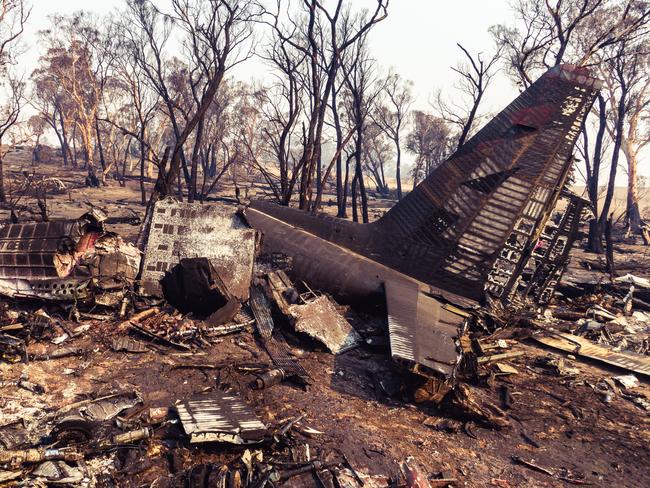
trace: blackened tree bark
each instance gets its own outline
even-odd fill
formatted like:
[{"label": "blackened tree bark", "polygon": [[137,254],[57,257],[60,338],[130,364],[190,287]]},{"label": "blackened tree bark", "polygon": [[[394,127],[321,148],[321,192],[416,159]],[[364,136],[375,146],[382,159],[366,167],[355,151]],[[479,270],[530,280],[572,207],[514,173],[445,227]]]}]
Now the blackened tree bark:
[{"label": "blackened tree bark", "polygon": [[603,153],[603,143],[607,125],[607,102],[603,95],[599,94],[597,100],[598,126],[592,159],[588,141],[588,131],[585,125],[583,128],[583,144],[582,149],[586,167],[586,183],[588,196],[591,203],[591,208],[594,218],[590,221],[588,238],[587,249],[591,251],[599,254],[603,252],[602,241],[601,237],[603,233],[599,227],[599,178]]}]

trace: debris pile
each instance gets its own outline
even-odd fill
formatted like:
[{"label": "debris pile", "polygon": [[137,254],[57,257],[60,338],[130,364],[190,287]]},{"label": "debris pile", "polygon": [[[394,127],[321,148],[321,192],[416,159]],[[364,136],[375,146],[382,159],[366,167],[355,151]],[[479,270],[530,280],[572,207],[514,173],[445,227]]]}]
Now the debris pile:
[{"label": "debris pile", "polygon": [[11,297],[36,298],[67,301],[89,301],[108,306],[117,306],[133,287],[133,283],[139,271],[140,263],[140,252],[132,245],[126,244],[120,236],[105,230],[106,215],[96,209],[75,220],[17,224],[5,224],[0,227],[0,247],[1,251],[0,274],[0,294]]},{"label": "debris pile", "polygon": [[[535,343],[621,367],[634,374],[613,375],[591,382],[583,381],[604,404],[620,396],[640,410],[650,410],[650,403],[639,387],[639,377],[650,376],[648,342],[650,315],[642,308],[648,283],[630,274],[607,284],[564,282],[556,299],[536,317],[526,310],[507,317],[461,308],[410,280],[386,282],[386,301],[370,296],[365,304],[375,316],[385,314],[376,327],[353,307],[339,305],[333,297],[292,276],[292,260],[280,255],[260,255],[260,235],[248,225],[241,212],[224,205],[191,205],[165,200],[156,204],[150,221],[142,226],[148,233],[140,277],[137,272],[141,253],[104,228],[106,219],[91,213],[72,223],[42,226],[45,242],[35,246],[37,226],[32,228],[30,250],[38,248],[47,272],[42,278],[10,266],[0,270],[14,286],[3,293],[9,298],[39,298],[45,301],[20,300],[0,310],[0,360],[25,371],[10,381],[1,380],[0,389],[21,392],[19,396],[6,395],[0,407],[7,411],[0,422],[0,482],[102,486],[112,480],[142,476],[153,486],[349,486],[455,486],[458,475],[444,470],[427,476],[414,458],[394,459],[395,465],[380,475],[363,470],[335,445],[326,432],[313,426],[305,413],[282,418],[264,406],[264,397],[277,394],[280,383],[307,396],[321,377],[317,367],[306,368],[305,357],[325,350],[335,363],[393,356],[398,361],[386,369],[367,371],[374,397],[393,405],[410,404],[443,417],[428,417],[423,425],[444,435],[462,433],[476,439],[475,428],[512,429],[521,386],[512,380],[530,370],[576,384],[582,373],[573,360],[550,354],[529,360],[525,348]],[[186,380],[177,391],[143,393],[114,383],[108,390],[87,388],[83,398],[71,402],[53,397],[46,377],[28,374],[30,363],[57,364],[59,374],[76,381],[90,365],[88,357],[101,350],[109,364],[119,358],[139,368],[151,365],[163,374],[200,373],[208,384],[199,390]],[[569,468],[549,467],[524,455],[513,455],[512,463],[556,479],[574,483],[587,483],[585,477]],[[27,223],[4,227],[5,234],[25,237]],[[439,324],[436,329],[410,328],[410,321]],[[540,446],[530,433],[523,433],[529,444]],[[333,370],[332,384],[346,373]],[[61,291],[60,279],[72,284]],[[55,244],[55,227],[63,236]],[[460,334],[454,324],[466,323]],[[231,351],[213,356],[220,349]]]},{"label": "debris pile", "polygon": [[650,318],[649,307],[644,306],[645,301],[637,297],[650,298],[650,284],[645,284],[647,280],[628,274],[607,282],[597,282],[570,277],[560,287],[561,294],[552,306],[545,311],[543,325],[536,339],[546,345],[621,367],[642,374],[650,375]]}]

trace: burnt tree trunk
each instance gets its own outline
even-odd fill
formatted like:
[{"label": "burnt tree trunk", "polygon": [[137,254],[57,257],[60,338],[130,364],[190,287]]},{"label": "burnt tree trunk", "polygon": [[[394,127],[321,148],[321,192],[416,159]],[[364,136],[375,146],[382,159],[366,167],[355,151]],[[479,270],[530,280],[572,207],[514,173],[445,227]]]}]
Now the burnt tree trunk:
[{"label": "burnt tree trunk", "polygon": [[73,129],[72,140],[72,162],[73,168],[77,168],[78,166],[77,155],[76,138],[77,140],[76,133],[76,129],[77,131],[76,124]]},{"label": "burnt tree trunk", "polygon": [[217,165],[216,148],[216,144],[214,143],[212,144],[211,144],[209,152],[210,162],[208,174],[209,177],[212,178],[216,177],[217,173]]},{"label": "burnt tree trunk", "polygon": [[638,182],[638,156],[636,152],[626,140],[622,145],[622,149],[626,157],[628,165],[628,183],[626,205],[626,219],[629,230],[635,234],[641,234],[641,230],[644,225],[640,212]]},{"label": "burnt tree trunk", "polygon": [[402,194],[401,171],[401,149],[398,138],[395,142],[396,146],[396,176],[397,196],[398,200],[401,200],[403,195]]},{"label": "burnt tree trunk", "polygon": [[600,222],[599,213],[599,197],[598,193],[599,185],[599,176],[602,159],[602,154],[603,142],[607,124],[607,107],[605,98],[600,93],[598,96],[599,118],[599,124],[595,143],[592,170],[587,175],[587,185],[588,195],[591,202],[591,208],[595,218],[590,222],[587,246],[587,250],[599,254],[603,254],[602,238],[604,230]]},{"label": "burnt tree trunk", "polygon": [[359,222],[358,213],[357,196],[358,192],[357,183],[357,175],[356,172],[353,178],[351,186],[352,202],[352,214],[353,222]]},{"label": "burnt tree trunk", "polygon": [[197,193],[198,166],[199,152],[202,141],[204,122],[203,118],[201,118],[197,125],[194,147],[192,154],[190,176],[190,182],[188,192],[188,202],[191,203],[196,199]]},{"label": "burnt tree trunk", "polygon": [[71,150],[69,145],[65,123],[63,116],[61,112],[59,112],[59,122],[61,126],[62,147],[62,151],[64,166],[67,166],[69,161],[76,168],[76,162],[72,156]]},{"label": "burnt tree trunk", "polygon": [[[337,206],[337,217],[344,218],[346,212],[343,171],[342,156],[340,151],[336,160],[336,184]],[[341,147],[343,137],[340,119],[338,112],[336,96],[336,90],[332,90],[332,113],[336,136],[337,149]]]},{"label": "burnt tree trunk", "polygon": [[139,163],[140,169],[140,175],[139,182],[141,197],[141,204],[144,206],[147,202],[146,198],[145,179],[145,146],[144,139],[145,133],[144,126],[142,126],[140,132],[140,138],[139,136],[140,144],[140,159]]},{"label": "burnt tree trunk", "polygon": [[2,148],[2,141],[0,138],[0,202],[5,204],[7,200],[6,197],[4,181],[4,154]]},{"label": "burnt tree trunk", "polygon": [[361,203],[362,223],[369,223],[368,212],[368,208],[367,195],[363,178],[362,161],[362,124],[358,124],[355,152],[355,159],[356,163],[355,168],[355,175],[357,182]]},{"label": "burnt tree trunk", "polygon": [[99,155],[101,168],[102,168],[101,175],[101,183],[104,187],[107,185],[106,178],[106,163],[102,144],[100,128],[99,127],[99,122],[97,116],[95,116],[95,125],[96,137]]},{"label": "burnt tree trunk", "polygon": [[350,162],[351,156],[346,157],[345,170],[345,176],[343,184],[343,190],[342,211],[342,215],[339,217],[346,218],[347,216],[347,205],[348,195],[350,187],[350,178],[349,180],[350,172]]},{"label": "burnt tree trunk", "polygon": [[[612,155],[609,178],[606,194],[602,210],[598,221],[599,223],[597,230],[601,232],[606,230],[606,221],[610,212],[610,208],[614,197],[615,183],[618,166],[619,157],[621,149],[623,127],[625,116],[625,102],[627,95],[627,88],[624,81],[621,85],[621,93],[616,116],[614,145],[612,151]],[[602,234],[598,236],[601,238]]]},{"label": "burnt tree trunk", "polygon": [[605,230],[604,230],[606,246],[606,255],[607,269],[612,281],[615,275],[614,254],[612,234],[613,218],[613,214],[610,215],[605,224]]}]

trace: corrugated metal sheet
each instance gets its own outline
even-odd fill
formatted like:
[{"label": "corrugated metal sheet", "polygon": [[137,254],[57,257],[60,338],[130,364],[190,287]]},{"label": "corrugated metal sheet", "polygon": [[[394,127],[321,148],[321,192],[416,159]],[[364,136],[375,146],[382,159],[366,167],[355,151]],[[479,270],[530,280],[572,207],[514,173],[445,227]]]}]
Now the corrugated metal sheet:
[{"label": "corrugated metal sheet", "polygon": [[219,441],[235,443],[243,443],[258,442],[262,440],[266,432],[266,427],[257,417],[253,410],[241,401],[238,395],[216,391],[208,395],[200,395],[178,403],[176,407],[185,433],[190,436],[192,443]]},{"label": "corrugated metal sheet", "polygon": [[391,352],[393,358],[418,365],[420,372],[427,372],[422,367],[447,377],[452,376],[462,356],[459,341],[465,317],[446,308],[443,303],[421,292],[417,283],[392,281],[385,284]]},{"label": "corrugated metal sheet", "polygon": [[566,333],[550,335],[537,335],[533,337],[542,344],[574,354],[596,360],[628,370],[643,375],[650,376],[650,356],[642,356],[637,354],[617,352],[596,344],[584,338]]}]

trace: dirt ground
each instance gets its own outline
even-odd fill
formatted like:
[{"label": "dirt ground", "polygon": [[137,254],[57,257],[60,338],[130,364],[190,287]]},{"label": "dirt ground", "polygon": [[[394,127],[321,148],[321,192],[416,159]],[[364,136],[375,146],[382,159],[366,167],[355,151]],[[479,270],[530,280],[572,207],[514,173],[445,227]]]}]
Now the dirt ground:
[{"label": "dirt ground", "polygon": [[[504,361],[516,369],[516,374],[496,375],[487,383],[472,386],[477,399],[506,407],[510,426],[493,430],[471,418],[456,418],[427,404],[415,404],[408,389],[386,392],[379,380],[401,378],[406,374],[390,360],[388,347],[366,345],[335,357],[316,343],[285,329],[292,354],[312,377],[306,388],[287,382],[262,390],[250,389],[251,374],[233,366],[210,369],[196,365],[270,362],[252,329],[222,338],[220,342],[194,351],[189,355],[159,344],[149,344],[147,352],[136,354],[111,351],[111,340],[120,334],[117,319],[89,321],[87,330],[63,345],[82,348],[83,356],[0,365],[0,401],[0,429],[21,419],[30,427],[65,405],[119,391],[137,391],[146,407],[168,407],[203,390],[231,388],[239,393],[271,431],[292,419],[305,415],[291,435],[294,445],[309,444],[312,458],[323,460],[345,458],[365,480],[365,486],[387,486],[389,479],[398,480],[400,465],[410,456],[435,486],[559,487],[569,485],[644,487],[650,478],[650,413],[615,387],[611,397],[603,397],[597,384],[628,372],[546,348],[531,340],[507,340],[506,352],[521,351],[523,355]],[[209,486],[192,483],[192,470],[201,465],[237,463],[246,448],[227,444],[191,445],[177,435],[178,425],[171,423],[155,428],[153,438],[135,448],[112,451],[87,462],[95,476],[78,486]],[[51,217],[79,217],[91,202],[107,211],[109,216],[143,214],[136,180],[129,180],[123,189],[114,181],[107,187],[92,189],[83,187],[83,171],[66,172],[62,178],[67,188],[48,200]],[[631,244],[619,244],[619,271],[650,279],[650,258],[644,248]],[[386,334],[385,318],[348,310],[348,319],[365,337]],[[598,272],[585,270],[584,262],[598,263],[598,258],[578,250],[572,260],[572,273],[598,278]],[[299,487],[322,486],[311,472],[275,485]],[[23,375],[45,388],[45,393],[37,394],[11,384]],[[540,364],[561,358],[570,374],[555,374]],[[45,354],[57,347],[45,340],[30,344],[29,353]],[[133,241],[139,228],[122,223],[112,228]],[[649,379],[640,376],[634,394],[650,398]],[[2,307],[35,308],[41,304],[2,301]],[[374,202],[374,215],[379,216],[386,203]],[[263,449],[268,453],[282,448],[265,443]],[[55,165],[40,173],[61,174]],[[234,190],[226,186],[221,194],[232,198]],[[21,164],[14,162],[10,169],[19,173]],[[438,478],[456,480],[437,484]],[[507,406],[502,401],[504,392],[508,393]],[[542,469],[516,461],[522,459]]]}]

